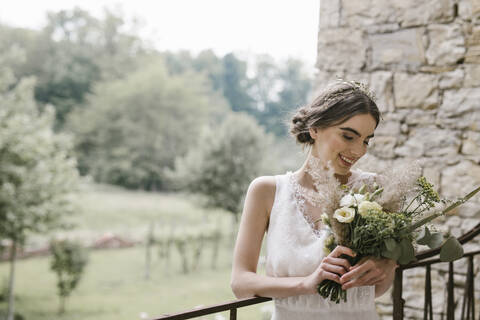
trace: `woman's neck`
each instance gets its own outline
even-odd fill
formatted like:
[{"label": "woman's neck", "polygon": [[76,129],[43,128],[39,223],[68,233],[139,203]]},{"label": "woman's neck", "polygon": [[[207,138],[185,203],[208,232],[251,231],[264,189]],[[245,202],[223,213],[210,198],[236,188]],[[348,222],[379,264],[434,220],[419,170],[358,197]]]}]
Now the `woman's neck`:
[{"label": "woman's neck", "polygon": [[[298,169],[295,173],[298,182],[303,186],[314,190],[314,181],[308,171],[313,170],[328,170],[327,165],[321,164],[320,159],[314,156],[310,153],[301,168]],[[335,178],[342,184],[347,184],[348,181],[353,172],[349,171],[346,175],[334,174]]]}]

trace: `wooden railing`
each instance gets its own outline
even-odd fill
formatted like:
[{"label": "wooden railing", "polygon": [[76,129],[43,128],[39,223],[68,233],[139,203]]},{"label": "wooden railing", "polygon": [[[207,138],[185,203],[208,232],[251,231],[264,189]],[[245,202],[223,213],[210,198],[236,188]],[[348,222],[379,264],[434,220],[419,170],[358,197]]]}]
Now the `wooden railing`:
[{"label": "wooden railing", "polygon": [[[393,320],[403,320],[404,315],[405,301],[402,297],[403,277],[403,271],[409,269],[422,267],[426,268],[425,284],[424,319],[429,320],[433,320],[432,296],[431,273],[431,265],[441,263],[440,259],[427,259],[439,254],[440,249],[433,249],[420,252],[416,255],[417,261],[400,267],[396,269],[393,292]],[[237,320],[237,309],[243,307],[261,303],[272,300],[271,298],[261,297],[254,297],[252,298],[241,299],[212,306],[187,311],[169,315],[163,315],[153,320],[176,320],[189,319],[225,311],[230,311],[230,320]],[[475,320],[474,278],[474,267],[473,256],[480,254],[480,250],[465,253],[461,259],[468,259],[468,263],[466,277],[466,282],[464,291],[461,315],[461,320]],[[455,308],[454,297],[454,263],[450,261],[448,271],[447,294],[447,305],[446,320],[453,320]],[[459,242],[463,244],[475,238],[480,232],[480,222],[470,231],[458,238]]]}]

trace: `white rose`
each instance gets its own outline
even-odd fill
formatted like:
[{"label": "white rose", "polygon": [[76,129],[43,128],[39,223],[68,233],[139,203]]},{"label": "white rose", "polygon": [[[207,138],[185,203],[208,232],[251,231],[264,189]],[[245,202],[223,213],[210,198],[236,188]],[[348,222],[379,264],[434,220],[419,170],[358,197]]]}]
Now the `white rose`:
[{"label": "white rose", "polygon": [[357,206],[360,203],[365,200],[365,195],[361,194],[356,194],[350,195],[352,194],[346,194],[340,201],[340,206],[345,207]]},{"label": "white rose", "polygon": [[353,221],[355,214],[355,208],[343,207],[341,208],[336,210],[334,213],[333,217],[338,221],[342,223],[349,223]]},{"label": "white rose", "polygon": [[366,201],[362,201],[358,207],[358,211],[361,216],[363,217],[371,210],[377,211],[381,211],[382,209],[382,207],[376,202]]}]

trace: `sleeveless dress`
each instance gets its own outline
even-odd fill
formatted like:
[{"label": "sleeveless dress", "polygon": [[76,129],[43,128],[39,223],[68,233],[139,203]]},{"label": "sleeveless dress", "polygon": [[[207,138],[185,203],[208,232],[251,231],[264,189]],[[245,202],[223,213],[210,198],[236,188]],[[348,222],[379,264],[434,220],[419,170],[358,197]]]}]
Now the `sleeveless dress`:
[{"label": "sleeveless dress", "polygon": [[[327,229],[315,230],[302,210],[305,201],[299,197],[298,183],[291,171],[286,174],[275,176],[276,182],[276,189],[274,202],[271,210],[266,242],[266,275],[274,277],[308,276],[317,268],[324,256],[324,242],[330,233]],[[344,320],[374,320],[379,318],[376,312],[374,300],[375,296],[374,286],[366,286],[347,289],[347,302],[342,301],[338,304],[322,297],[318,294],[293,296],[285,298],[275,298],[272,320],[311,320],[315,319]],[[375,174],[359,171],[352,171],[352,176],[347,184],[351,185],[364,179],[371,179]]]}]

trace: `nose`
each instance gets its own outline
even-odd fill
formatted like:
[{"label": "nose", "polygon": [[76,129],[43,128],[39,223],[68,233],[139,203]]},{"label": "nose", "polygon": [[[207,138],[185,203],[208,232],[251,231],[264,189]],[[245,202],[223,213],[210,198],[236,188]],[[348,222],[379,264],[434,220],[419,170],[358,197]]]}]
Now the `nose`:
[{"label": "nose", "polygon": [[354,145],[351,151],[352,151],[352,155],[356,157],[357,159],[363,156],[366,152],[366,147],[364,143],[362,142]]}]

